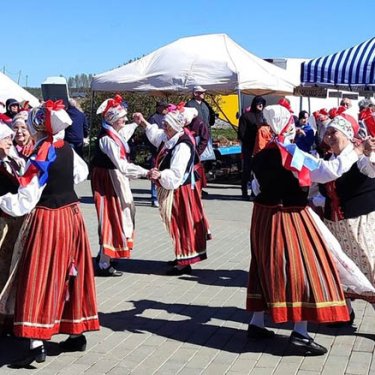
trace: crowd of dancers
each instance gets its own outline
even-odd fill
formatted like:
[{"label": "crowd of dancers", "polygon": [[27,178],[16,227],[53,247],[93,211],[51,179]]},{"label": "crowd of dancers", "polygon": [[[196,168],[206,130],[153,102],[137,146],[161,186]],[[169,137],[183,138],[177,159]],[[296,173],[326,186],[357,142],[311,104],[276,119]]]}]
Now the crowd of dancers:
[{"label": "crowd of dancers", "polygon": [[[64,130],[72,123],[61,101],[48,101],[35,108],[9,112],[9,121],[0,124],[0,272],[0,328],[2,333],[30,339],[30,351],[10,365],[18,368],[46,360],[44,341],[61,332],[70,336],[59,344],[62,351],[85,351],[87,342],[84,333],[100,329],[97,308],[94,274],[113,278],[123,274],[113,266],[112,259],[129,258],[134,244],[135,206],[130,186],[130,179],[149,178],[157,187],[157,200],[162,220],[173,241],[175,257],[169,262],[168,277],[192,273],[191,265],[207,258],[207,241],[212,237],[202,202],[202,167],[197,146],[197,134],[188,127],[199,115],[197,108],[172,104],[163,116],[161,126],[149,123],[141,113],[133,113],[132,122],[128,123],[127,107],[120,95],[102,102],[96,113],[103,118],[92,163],[91,185],[98,219],[99,249],[94,268],[87,233],[73,186],[88,177],[88,166],[64,140]],[[331,120],[319,123],[319,131],[322,135],[322,154],[314,156],[301,150],[295,143],[296,127],[292,112],[282,103],[264,107],[259,128],[267,127],[266,136],[258,140],[255,154],[251,155],[253,190],[255,194],[250,236],[251,254],[246,309],[252,314],[247,333],[249,339],[271,339],[275,333],[265,327],[264,314],[268,313],[275,323],[295,322],[289,341],[307,354],[322,355],[328,350],[314,341],[307,331],[307,321],[331,324],[351,324],[355,316],[349,300],[359,298],[375,303],[375,251],[373,237],[375,222],[375,164],[373,160],[375,140],[371,135],[359,137],[359,123],[342,108],[335,110]],[[148,170],[129,161],[129,140],[138,126],[142,127],[148,139],[157,149],[154,166]],[[326,206],[320,216],[313,210],[319,194],[311,195],[318,184]],[[16,144],[21,132],[28,141],[24,146]]]}]

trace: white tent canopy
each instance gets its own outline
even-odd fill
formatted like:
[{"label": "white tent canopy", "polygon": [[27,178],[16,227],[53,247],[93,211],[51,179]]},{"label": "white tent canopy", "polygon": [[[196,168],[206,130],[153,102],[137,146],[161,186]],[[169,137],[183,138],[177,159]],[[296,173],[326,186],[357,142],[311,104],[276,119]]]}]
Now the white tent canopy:
[{"label": "white tent canopy", "polygon": [[39,100],[34,96],[20,86],[4,74],[0,72],[0,101],[5,104],[6,100],[10,98],[16,99],[20,102],[25,100],[29,101],[30,105],[34,107],[39,105]]},{"label": "white tent canopy", "polygon": [[114,91],[147,92],[151,94],[174,92],[190,92],[193,86],[200,85],[204,87],[211,93],[226,94],[240,91],[247,94],[262,95],[270,93],[282,95],[292,93],[294,87],[299,84],[292,81],[284,70],[273,65],[253,55],[237,44],[225,34],[212,34],[183,38],[159,49],[140,59],[116,69],[94,76],[91,87],[95,91]]}]

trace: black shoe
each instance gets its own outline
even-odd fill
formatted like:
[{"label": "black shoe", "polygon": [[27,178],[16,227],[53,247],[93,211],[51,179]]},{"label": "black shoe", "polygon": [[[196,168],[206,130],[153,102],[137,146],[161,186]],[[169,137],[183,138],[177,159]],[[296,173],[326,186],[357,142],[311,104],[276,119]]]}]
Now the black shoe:
[{"label": "black shoe", "polygon": [[177,276],[185,274],[190,274],[192,273],[192,269],[190,265],[187,266],[181,269],[179,269],[176,267],[171,268],[171,269],[166,272],[166,275],[171,276]]},{"label": "black shoe", "polygon": [[327,349],[324,347],[316,343],[313,339],[314,338],[308,338],[302,335],[297,332],[293,331],[289,339],[290,343],[301,348],[302,348],[307,352],[304,354],[311,355],[322,355],[326,353],[327,353]]},{"label": "black shoe", "polygon": [[177,259],[171,261],[167,261],[167,265],[172,266],[176,266],[177,264]]},{"label": "black shoe", "polygon": [[275,336],[275,332],[270,330],[265,329],[267,328],[262,328],[252,324],[249,324],[247,332],[247,336],[248,338],[257,339],[267,339],[272,338]]},{"label": "black shoe", "polygon": [[111,266],[109,268],[103,269],[97,268],[96,273],[97,276],[110,277],[119,277],[123,275],[123,272],[117,270]]},{"label": "black shoe", "polygon": [[81,335],[77,337],[70,337],[64,341],[60,342],[59,345],[62,351],[67,352],[74,352],[79,351],[84,352],[86,349],[87,341],[85,335]]},{"label": "black shoe", "polygon": [[206,197],[210,194],[209,193],[203,190],[202,191],[201,193],[202,197]]},{"label": "black shoe", "polygon": [[341,328],[354,326],[353,325],[355,318],[355,314],[353,309],[350,314],[350,319],[349,321],[341,322],[336,322],[327,324],[327,327],[332,328]]},{"label": "black shoe", "polygon": [[34,349],[30,349],[29,352],[23,359],[17,360],[13,362],[9,365],[9,367],[14,368],[24,368],[29,366],[35,361],[39,363],[45,362],[46,358],[46,353],[44,345],[42,345]]}]

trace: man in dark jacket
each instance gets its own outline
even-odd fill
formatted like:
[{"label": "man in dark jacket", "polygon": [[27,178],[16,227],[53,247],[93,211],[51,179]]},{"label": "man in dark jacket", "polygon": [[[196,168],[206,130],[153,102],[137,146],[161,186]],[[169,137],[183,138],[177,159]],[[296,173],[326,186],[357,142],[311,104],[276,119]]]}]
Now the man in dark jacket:
[{"label": "man in dark jacket", "polygon": [[0,120],[10,126],[14,117],[20,110],[20,106],[19,102],[15,99],[10,98],[6,100],[5,109],[6,107],[6,112],[1,114],[0,115]]},{"label": "man in dark jacket", "polygon": [[255,96],[251,105],[250,111],[242,114],[239,120],[238,133],[238,138],[241,143],[241,149],[243,165],[242,169],[241,184],[242,197],[247,200],[249,199],[248,190],[248,183],[251,179],[251,165],[255,141],[258,129],[258,127],[264,123],[263,110],[266,104],[265,99],[261,96]]},{"label": "man in dark jacket", "polygon": [[84,140],[88,135],[88,125],[86,117],[84,113],[77,108],[77,102],[73,99],[69,99],[69,105],[67,111],[72,121],[72,125],[65,129],[65,141],[67,141],[76,152],[80,156],[83,158],[83,150]]}]

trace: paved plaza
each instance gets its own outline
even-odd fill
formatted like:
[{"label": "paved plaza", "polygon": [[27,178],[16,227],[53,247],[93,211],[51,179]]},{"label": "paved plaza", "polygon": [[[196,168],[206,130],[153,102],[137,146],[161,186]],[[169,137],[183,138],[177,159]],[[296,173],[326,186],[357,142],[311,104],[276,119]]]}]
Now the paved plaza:
[{"label": "paved plaza", "polygon": [[[303,357],[287,343],[291,325],[270,325],[277,331],[276,339],[265,341],[252,341],[245,338],[249,314],[244,310],[246,293],[247,273],[250,259],[249,242],[249,229],[252,203],[240,200],[240,186],[225,184],[210,184],[207,190],[209,195],[204,204],[214,237],[208,244],[208,259],[194,266],[192,275],[172,277],[164,275],[167,268],[166,261],[174,259],[172,243],[161,222],[157,209],[150,207],[148,180],[132,181],[133,194],[137,205],[135,249],[131,260],[120,260],[116,267],[125,272],[122,278],[96,278],[101,330],[87,334],[88,347],[86,352],[59,354],[57,343],[66,337],[62,335],[56,336],[47,345],[48,355],[46,363],[36,364],[33,369],[14,370],[7,367],[7,363],[21,355],[28,344],[11,338],[0,338],[0,374],[62,374],[67,375],[90,374],[124,375],[129,374],[168,374],[191,375],[197,374],[310,375],[375,374],[374,348],[375,336],[374,312],[371,306],[361,301],[354,302],[356,330],[349,328],[334,329],[321,326],[311,326],[311,331],[316,340],[330,350],[326,355],[318,357]],[[93,254],[96,255],[98,247],[96,214],[88,181],[77,187],[90,236]]]}]

